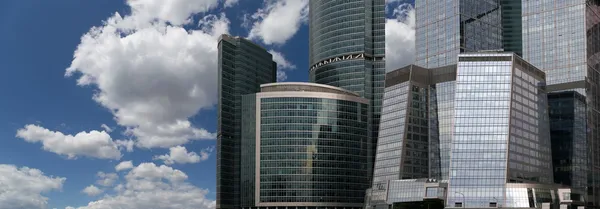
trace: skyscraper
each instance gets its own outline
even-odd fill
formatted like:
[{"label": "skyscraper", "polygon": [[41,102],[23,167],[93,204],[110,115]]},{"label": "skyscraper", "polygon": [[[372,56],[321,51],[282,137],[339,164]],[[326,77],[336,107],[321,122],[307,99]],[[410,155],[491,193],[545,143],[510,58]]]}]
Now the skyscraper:
[{"label": "skyscraper", "polygon": [[261,92],[243,96],[242,125],[242,198],[241,207],[247,209],[266,208],[293,209],[315,209],[319,208],[344,209],[359,209],[363,207],[364,193],[370,182],[367,173],[367,152],[368,134],[367,130],[368,118],[368,100],[360,97],[356,93],[336,87],[312,83],[283,82],[261,85]]},{"label": "skyscraper", "polygon": [[[386,85],[383,103],[380,128],[372,187],[370,191],[369,205],[387,205],[386,200],[410,201],[418,201],[413,198],[396,198],[388,195],[394,187],[398,187],[397,192],[420,194],[412,189],[413,185],[406,186],[402,183],[417,184],[424,184],[428,181],[396,181],[403,179],[420,179],[440,175],[439,162],[433,164],[430,159],[441,159],[430,155],[439,153],[439,151],[431,152],[434,147],[438,148],[439,141],[430,141],[430,138],[437,139],[441,137],[429,137],[434,134],[428,127],[429,117],[442,118],[442,122],[452,121],[451,115],[447,114],[448,107],[452,107],[454,93],[452,88],[439,88],[439,91],[432,93],[438,87],[454,81],[456,76],[456,65],[452,65],[433,69],[427,69],[413,65],[409,65],[386,74]],[[442,132],[436,132],[435,136],[451,136],[450,126],[443,125]],[[432,104],[436,104],[435,109],[439,109],[440,116],[427,112],[434,108]],[[431,170],[437,170],[434,175]],[[405,188],[412,191],[401,190]],[[437,169],[429,169],[437,166]],[[449,156],[449,152],[444,154]],[[422,187],[424,193],[425,187]]]},{"label": "skyscraper", "polygon": [[600,207],[600,102],[599,98],[600,94],[600,0],[578,0],[560,1],[542,0],[538,1],[522,0],[523,38],[523,55],[525,59],[544,71],[547,75],[548,88],[554,91],[575,91],[584,96],[587,105],[586,126],[587,147],[588,179],[587,198],[588,206]]},{"label": "skyscraper", "polygon": [[[391,205],[400,208],[543,208],[544,204],[552,207],[565,206],[580,206],[584,203],[582,198],[570,188],[553,184],[551,144],[547,98],[544,73],[513,53],[501,52],[460,53],[457,65],[428,69],[412,65],[387,73],[380,137],[378,142],[373,185],[366,193],[366,208],[387,208]],[[438,136],[447,136],[444,144],[434,140],[443,138]],[[566,165],[570,171],[576,170],[575,165]],[[426,151],[434,149],[427,155]],[[426,170],[429,166],[429,177]],[[444,163],[435,160],[442,159]]]},{"label": "skyscraper", "polygon": [[[512,53],[471,53],[459,55],[457,69],[454,106],[454,133],[450,158],[450,167],[447,200],[447,207],[458,207],[479,208],[495,206],[511,208],[520,207],[535,207],[539,204],[522,202],[527,196],[514,191],[533,189],[549,194],[551,189],[543,189],[553,184],[550,137],[547,96],[545,88],[545,73]],[[543,199],[540,204],[548,201]]]},{"label": "skyscraper", "polygon": [[416,65],[428,68],[433,68],[447,65],[456,64],[456,58],[459,53],[468,52],[476,52],[482,50],[498,50],[504,48],[503,35],[513,38],[520,38],[520,34],[510,33],[503,33],[503,17],[508,18],[515,18],[514,12],[502,15],[502,3],[511,1],[491,0],[453,0],[449,1],[431,0],[420,0],[415,2],[416,18]]},{"label": "skyscraper", "polygon": [[368,162],[368,176],[372,175],[372,171],[375,151],[375,142],[378,136],[380,112],[383,94],[385,74],[385,0],[310,0],[309,5],[309,48],[310,82],[329,85],[346,89],[357,93],[370,101],[369,116],[369,136],[372,141],[369,145]]},{"label": "skyscraper", "polygon": [[523,56],[522,41],[522,5],[521,0],[500,0],[501,9],[502,27],[502,36],[503,50],[506,51],[513,52],[520,56]]},{"label": "skyscraper", "polygon": [[588,166],[587,162],[588,158],[588,149],[586,133],[586,102],[584,96],[574,91],[560,91],[562,92],[549,93],[548,97],[550,118],[552,152],[552,156],[554,171],[554,179],[555,183],[565,185],[570,187],[580,195],[585,195],[588,182]]},{"label": "skyscraper", "polygon": [[[408,119],[405,123],[393,122],[386,115],[382,115],[381,133],[388,130],[404,130],[396,140],[383,139],[388,135],[380,134],[379,141],[383,143],[401,142],[399,151],[387,150],[377,151],[376,171],[369,199],[377,206],[383,200],[405,202],[438,199],[439,195],[430,196],[429,189],[446,189],[446,206],[474,208],[491,207],[511,207],[524,208],[541,207],[545,204],[578,207],[585,203],[582,195],[587,185],[588,205],[600,206],[600,143],[599,130],[600,56],[600,0],[557,1],[553,0],[423,0],[416,2],[416,66],[412,66],[407,78],[413,84],[422,74],[414,70],[424,67],[431,72],[436,72],[435,68],[459,63],[455,79],[441,83],[429,82],[427,102],[429,135],[429,179],[391,180],[387,184],[376,182],[389,179],[414,178],[415,161],[414,146],[406,144],[416,136],[406,134],[419,121],[412,101],[399,108],[384,102],[383,111],[406,112],[393,117]],[[399,92],[410,84],[396,90],[386,91],[385,101],[409,101],[420,96],[412,90]],[[509,56],[505,53],[491,54],[459,54],[471,52],[483,53],[483,51],[508,51],[517,54]],[[400,172],[377,174],[381,165],[389,170],[396,167]],[[504,76],[500,70],[510,74],[508,80],[501,80]],[[415,208],[424,206],[419,204],[401,207]],[[480,112],[486,113],[477,117],[469,117]],[[506,57],[513,57],[509,67]],[[504,147],[499,142],[500,138],[506,142]],[[546,99],[545,92],[552,92]],[[506,105],[494,106],[507,101]],[[552,111],[549,118],[546,110]],[[507,92],[512,96],[504,97]],[[404,164],[407,159],[411,164]]]},{"label": "skyscraper", "polygon": [[[514,28],[520,25],[520,0],[453,0],[449,1],[429,0],[415,1],[416,21],[416,65],[427,68],[437,68],[456,64],[458,54],[466,52],[475,52],[485,50],[513,50],[520,55],[521,30]],[[442,180],[448,180],[450,154],[452,138],[452,120],[454,112],[453,105],[455,80],[451,80],[441,83],[434,83],[429,90],[430,101],[428,122],[430,143],[429,173],[430,177]]]},{"label": "skyscraper", "polygon": [[242,95],[255,93],[260,91],[260,84],[276,82],[276,63],[272,61],[272,55],[263,48],[243,38],[226,35],[221,35],[218,45],[218,92],[217,155],[217,203],[216,208],[238,208],[240,203],[240,173],[241,141]]}]

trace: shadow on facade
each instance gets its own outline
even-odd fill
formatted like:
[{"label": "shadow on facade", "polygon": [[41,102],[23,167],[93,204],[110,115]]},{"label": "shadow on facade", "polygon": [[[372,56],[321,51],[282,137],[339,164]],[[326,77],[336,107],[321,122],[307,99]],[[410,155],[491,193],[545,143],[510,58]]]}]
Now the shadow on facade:
[{"label": "shadow on facade", "polygon": [[394,203],[392,207],[392,209],[442,209],[444,208],[444,204],[443,200],[424,200],[426,201],[412,202],[408,202]]}]

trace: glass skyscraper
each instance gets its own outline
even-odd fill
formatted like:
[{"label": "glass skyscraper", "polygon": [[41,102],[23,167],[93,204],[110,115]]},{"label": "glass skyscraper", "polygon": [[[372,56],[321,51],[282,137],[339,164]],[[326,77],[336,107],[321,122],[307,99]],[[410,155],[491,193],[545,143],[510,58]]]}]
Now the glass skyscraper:
[{"label": "glass skyscraper", "polygon": [[[427,68],[436,68],[457,64],[457,57],[460,53],[484,51],[512,51],[521,55],[521,32],[520,27],[521,9],[520,0],[450,0],[446,1],[434,0],[419,0],[415,2],[416,20],[416,65]],[[430,130],[430,154],[429,177],[447,180],[452,137],[454,88],[455,83],[453,80],[442,83],[433,83],[428,93],[431,101],[428,112],[429,116],[428,126]]]},{"label": "glass skyscraper", "polygon": [[355,93],[344,89],[320,84],[286,82],[261,85],[261,93],[243,95],[242,124],[242,185],[242,208],[316,209],[321,208],[358,209],[363,207],[365,190],[370,186],[367,173],[368,115],[369,100],[360,97]]},{"label": "glass skyscraper", "polygon": [[[522,183],[551,185],[553,181],[547,95],[545,91],[545,74],[512,53],[476,54],[460,54],[457,70],[455,97],[454,133],[450,158],[450,165],[447,206],[475,208],[490,207],[490,205],[499,205],[503,207],[524,207],[521,196],[512,197],[507,195],[510,190],[507,183]],[[531,206],[528,202],[526,208]]]},{"label": "glass skyscraper", "polygon": [[[499,50],[504,48],[504,45],[514,46],[513,42],[517,41],[520,37],[519,31],[503,32],[503,18],[514,18],[516,8],[506,6],[514,12],[505,13],[501,13],[502,3],[510,3],[510,1],[492,0],[451,0],[447,1],[433,0],[415,0],[416,22],[416,65],[428,68],[438,67],[447,65],[456,64],[456,58],[459,53],[468,52],[476,52],[482,50]],[[503,36],[510,37],[511,41],[503,42]]]},{"label": "glass skyscraper", "polygon": [[504,51],[513,52],[520,56],[523,56],[522,41],[522,5],[521,0],[500,0],[501,9],[502,25],[502,37],[503,49]]},{"label": "glass skyscraper", "polygon": [[428,89],[429,105],[428,109],[429,129],[429,177],[442,180],[447,180],[449,175],[449,165],[451,145],[453,134],[454,98],[455,93],[456,65],[450,65],[445,67],[435,68],[431,70],[431,76],[434,78]]},{"label": "glass skyscraper", "polygon": [[[540,208],[545,205],[553,208],[560,206],[578,206],[584,204],[583,199],[571,188],[554,184],[547,92],[544,73],[512,52],[481,52],[459,54],[457,65],[428,69],[412,65],[387,73],[386,84],[373,184],[366,194],[366,207],[379,209],[391,206],[401,208],[464,208]],[[577,169],[575,164],[570,170]]]},{"label": "glass skyscraper", "polygon": [[584,96],[574,91],[561,91],[563,92],[549,93],[548,97],[550,118],[552,149],[552,156],[554,171],[554,181],[559,184],[571,187],[578,195],[586,195],[588,168],[587,159],[588,161],[588,149],[586,133],[586,102]]},{"label": "glass skyscraper", "polygon": [[[439,143],[429,139],[438,139],[451,136],[450,127],[443,126],[432,138],[433,132],[428,125],[432,118],[446,122],[453,119],[447,114],[449,105],[453,103],[453,93],[452,88],[441,89],[431,96],[430,92],[435,91],[437,86],[444,86],[453,82],[456,76],[456,65],[452,65],[433,69],[427,69],[413,65],[409,65],[386,74],[386,85],[383,103],[382,113],[373,180],[371,190],[367,193],[370,204],[385,204],[389,190],[395,180],[428,178],[430,176],[441,175],[439,156],[432,156],[441,152],[431,149],[439,149]],[[429,114],[431,110],[439,114]],[[432,175],[431,171],[438,172]],[[399,184],[398,188],[405,187]],[[449,155],[449,151],[443,155]]]},{"label": "glass skyscraper", "polygon": [[[399,136],[380,134],[379,140],[389,144],[400,143],[394,151],[386,143],[383,150],[378,150],[373,184],[367,193],[367,206],[379,207],[396,201],[403,202],[400,208],[425,208],[426,204],[406,205],[405,202],[429,200],[429,188],[446,189],[444,200],[446,207],[486,208],[493,207],[540,208],[548,206],[574,208],[583,206],[586,188],[588,206],[600,206],[600,150],[599,123],[600,63],[600,0],[419,0],[415,2],[416,14],[416,66],[409,66],[409,73],[402,75],[402,68],[395,73],[412,82],[395,86],[385,93],[380,133],[395,131]],[[419,123],[411,114],[420,114],[409,100],[421,97],[412,90],[411,83],[423,75],[422,71],[428,71],[430,80],[438,67],[458,64],[455,79],[439,82],[429,81],[427,88],[428,148],[428,180],[414,175],[414,145],[407,144],[415,135],[408,134],[408,128],[415,132],[414,122]],[[403,164],[408,159],[412,164]],[[490,54],[484,51],[497,51]]]},{"label": "glass skyscraper", "polygon": [[369,156],[368,176],[372,175],[373,161],[375,150],[375,142],[378,136],[380,113],[384,87],[385,71],[385,0],[310,0],[309,5],[309,48],[310,82],[330,85],[343,88],[357,93],[370,101],[369,114],[369,136],[372,141],[369,145]]},{"label": "glass skyscraper", "polygon": [[260,91],[260,84],[276,82],[276,63],[272,61],[272,55],[263,48],[243,38],[226,35],[221,35],[218,46],[218,92],[217,153],[217,193],[216,197],[217,201],[216,208],[238,208],[240,203],[240,154],[241,156],[242,95],[255,93]]},{"label": "glass skyscraper", "polygon": [[522,0],[522,11],[523,55],[525,59],[544,71],[547,75],[548,89],[554,91],[575,91],[585,97],[586,105],[586,127],[588,166],[588,173],[587,198],[588,206],[600,209],[600,102],[599,98],[600,92],[600,0],[571,0],[565,1],[543,0],[536,1],[530,0]]}]

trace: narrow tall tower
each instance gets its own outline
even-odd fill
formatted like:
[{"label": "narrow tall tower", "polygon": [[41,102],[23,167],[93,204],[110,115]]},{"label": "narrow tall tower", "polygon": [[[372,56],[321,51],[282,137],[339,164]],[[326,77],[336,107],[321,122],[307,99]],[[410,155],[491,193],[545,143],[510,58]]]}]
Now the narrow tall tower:
[{"label": "narrow tall tower", "polygon": [[310,40],[309,69],[311,82],[339,87],[352,91],[369,100],[370,106],[368,111],[369,121],[370,143],[368,143],[368,172],[370,180],[372,174],[375,151],[379,128],[380,113],[384,88],[385,76],[385,0],[311,0],[309,4],[309,32]]},{"label": "narrow tall tower", "polygon": [[260,84],[272,83],[276,81],[276,63],[272,61],[272,55],[263,48],[243,38],[226,35],[221,35],[218,45],[219,52],[218,59],[218,110],[217,163],[217,193],[216,198],[217,200],[216,209],[239,208],[240,202],[240,178],[241,168],[240,164],[241,150],[241,128],[242,96],[248,94],[252,94],[260,92]]}]

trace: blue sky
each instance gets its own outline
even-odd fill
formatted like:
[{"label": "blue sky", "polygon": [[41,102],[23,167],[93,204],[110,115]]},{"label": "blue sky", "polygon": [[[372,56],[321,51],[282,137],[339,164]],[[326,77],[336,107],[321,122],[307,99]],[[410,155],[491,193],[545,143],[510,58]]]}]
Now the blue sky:
[{"label": "blue sky", "polygon": [[[72,0],[0,0],[0,68],[4,74],[0,78],[0,111],[0,137],[3,141],[0,151],[0,176],[12,176],[0,181],[15,192],[0,194],[0,208],[65,208],[69,206],[85,208],[148,208],[147,204],[159,208],[170,208],[168,202],[136,202],[155,193],[185,201],[185,193],[195,197],[186,207],[201,208],[214,208],[216,164],[214,151],[216,124],[216,41],[219,34],[224,32],[250,38],[273,52],[286,81],[308,81],[308,28],[306,24],[306,0],[238,0],[180,0],[167,2],[156,0],[94,0],[90,1]],[[388,19],[386,29],[388,69],[393,69],[412,62],[414,47],[414,13],[411,7],[401,6],[406,1],[388,0]],[[124,162],[121,170],[114,169],[120,162]],[[143,188],[135,185],[151,185]]]}]

